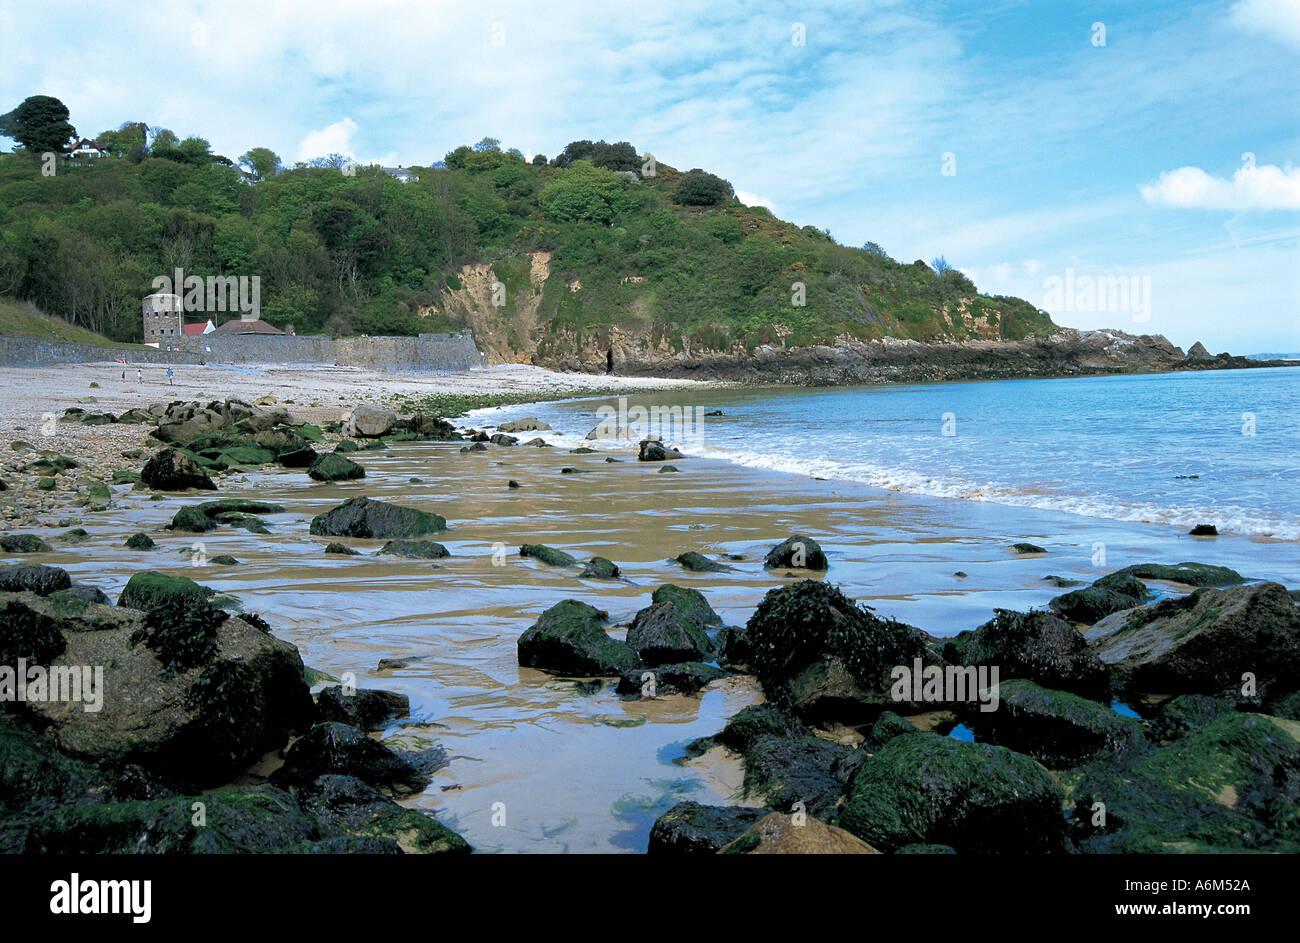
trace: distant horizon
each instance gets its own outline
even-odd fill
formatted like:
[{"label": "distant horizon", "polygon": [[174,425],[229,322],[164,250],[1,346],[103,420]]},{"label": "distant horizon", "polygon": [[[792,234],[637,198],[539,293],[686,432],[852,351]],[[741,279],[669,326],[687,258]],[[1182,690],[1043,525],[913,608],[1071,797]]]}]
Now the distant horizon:
[{"label": "distant horizon", "polygon": [[[430,166],[456,146],[498,136],[502,147],[552,157],[573,139],[625,141],[680,169],[699,167],[729,179],[741,201],[828,232],[844,246],[875,242],[900,261],[944,257],[986,293],[1023,297],[1066,327],[1162,335],[1185,350],[1199,340],[1214,353],[1300,349],[1300,102],[1293,89],[1300,58],[1300,4],[1283,0],[1208,0],[1188,5],[1161,0],[1137,10],[1067,0],[1048,9],[1016,1],[989,12],[967,3],[780,4],[757,13],[738,3],[681,3],[599,10],[559,1],[543,10],[512,2],[486,12],[455,4],[389,8],[383,16],[347,3],[257,5],[237,0],[215,12],[127,5],[110,13],[55,0],[35,10],[0,10],[0,33],[11,40],[0,62],[0,112],[37,93],[65,101],[79,135],[87,138],[138,120],[211,140],[214,151],[236,160],[251,147],[270,147],[286,165],[331,153],[386,166]],[[1050,284],[1070,278],[1125,279],[1143,286],[1144,312],[1051,295]],[[134,48],[170,49],[180,67],[160,71],[151,57],[112,55]]]}]

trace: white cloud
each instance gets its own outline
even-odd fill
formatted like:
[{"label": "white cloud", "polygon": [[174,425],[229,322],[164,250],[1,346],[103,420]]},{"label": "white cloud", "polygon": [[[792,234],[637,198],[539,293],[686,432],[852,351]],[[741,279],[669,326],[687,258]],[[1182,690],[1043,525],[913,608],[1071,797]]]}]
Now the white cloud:
[{"label": "white cloud", "polygon": [[1184,167],[1163,173],[1154,183],[1138,187],[1144,200],[1149,203],[1184,208],[1216,209],[1234,211],[1257,210],[1300,209],[1300,168],[1283,168],[1273,165],[1246,165],[1236,171],[1231,180],[1212,176],[1198,167]]},{"label": "white cloud", "polygon": [[1300,51],[1300,3],[1295,0],[1239,0],[1229,11],[1229,18],[1233,25],[1246,31],[1264,34]]},{"label": "white cloud", "polygon": [[747,206],[760,206],[765,208],[774,214],[777,214],[775,204],[769,199],[747,191],[736,189],[735,196],[739,201]]},{"label": "white cloud", "polygon": [[299,143],[297,160],[305,161],[335,153],[356,159],[353,149],[352,140],[358,129],[357,123],[348,116],[320,130],[310,132]]}]

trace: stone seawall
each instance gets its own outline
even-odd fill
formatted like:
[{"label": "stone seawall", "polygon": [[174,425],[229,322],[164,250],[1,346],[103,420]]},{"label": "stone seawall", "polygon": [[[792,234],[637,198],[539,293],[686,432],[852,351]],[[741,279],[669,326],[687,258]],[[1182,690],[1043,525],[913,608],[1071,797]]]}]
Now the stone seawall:
[{"label": "stone seawall", "polygon": [[486,359],[468,334],[423,334],[416,337],[381,336],[331,339],[326,337],[274,335],[208,335],[178,338],[176,351],[142,347],[100,347],[42,338],[19,336],[0,336],[0,366],[48,366],[63,363],[86,363],[122,359],[132,363],[195,364],[201,361],[217,363],[276,364],[296,363],[341,364],[381,371],[422,373],[461,372],[486,366]]}]

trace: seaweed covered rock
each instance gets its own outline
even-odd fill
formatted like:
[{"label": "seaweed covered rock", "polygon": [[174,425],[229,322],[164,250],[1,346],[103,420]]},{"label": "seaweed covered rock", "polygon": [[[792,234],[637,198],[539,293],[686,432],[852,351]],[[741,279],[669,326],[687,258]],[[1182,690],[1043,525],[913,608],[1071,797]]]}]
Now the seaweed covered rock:
[{"label": "seaweed covered rock", "polygon": [[132,575],[119,596],[118,603],[120,607],[147,611],[174,604],[183,609],[200,606],[214,595],[214,591],[187,578],[171,576],[153,571],[143,571]]},{"label": "seaweed covered rock", "polygon": [[349,688],[339,684],[321,690],[317,696],[317,709],[322,720],[343,723],[365,731],[380,728],[389,718],[409,716],[409,697],[401,693],[378,689]]},{"label": "seaweed covered rock", "polygon": [[307,469],[308,476],[316,481],[327,482],[357,480],[365,477],[365,470],[361,465],[336,452],[319,455]]},{"label": "seaweed covered rock", "polygon": [[797,534],[788,538],[771,549],[765,557],[764,566],[768,568],[798,568],[824,572],[830,565],[820,545],[813,538]]},{"label": "seaweed covered rock", "polygon": [[287,751],[284,765],[272,774],[271,783],[280,786],[309,784],[325,773],[352,776],[394,795],[405,795],[423,790],[429,783],[428,772],[406,756],[369,737],[357,728],[342,723],[327,721],[316,725]]},{"label": "seaweed covered rock", "polygon": [[718,626],[722,625],[722,619],[712,608],[702,593],[697,590],[668,583],[660,586],[652,593],[651,605],[666,603],[673,605],[682,616],[694,622],[701,627]]},{"label": "seaweed covered rock", "polygon": [[[182,796],[152,800],[68,806],[49,811],[26,826],[23,852],[57,854],[221,854],[267,852],[310,851],[329,834],[290,795],[279,789],[263,786],[228,790],[210,795]],[[202,804],[202,824],[196,824],[196,803]]]},{"label": "seaweed covered rock", "polygon": [[973,631],[962,632],[945,643],[942,651],[944,659],[951,663],[972,666],[998,666],[1001,680],[1020,678],[1033,681],[1047,688],[1071,692],[1090,699],[1108,700],[1109,680],[1105,666],[1073,626],[1052,613],[1038,611],[1022,613],[998,609],[993,619]]},{"label": "seaweed covered rock", "polygon": [[849,832],[805,815],[798,820],[790,814],[772,812],[757,822],[738,837],[719,851],[724,854],[880,854],[878,851]]},{"label": "seaweed covered rock", "polygon": [[834,815],[858,767],[867,755],[851,747],[821,739],[805,730],[788,735],[762,735],[752,740],[742,753],[744,770],[743,793],[745,797],[761,799],[767,807],[785,812],[806,811],[810,816],[827,817]]},{"label": "seaweed covered rock", "polygon": [[770,699],[794,710],[800,717],[869,722],[880,710],[898,706],[891,692],[891,670],[898,665],[911,666],[916,659],[929,666],[938,662],[916,630],[895,621],[882,621],[847,598],[836,588],[820,581],[804,580],[769,591],[747,624],[746,630],[752,651],[749,664]]},{"label": "seaweed covered rock", "polygon": [[1055,597],[1049,601],[1050,608],[1064,618],[1079,623],[1092,624],[1111,614],[1142,605],[1153,596],[1144,584],[1134,576],[1117,573],[1098,580],[1090,586]]},{"label": "seaweed covered rock", "polygon": [[[1071,833],[1081,851],[1101,853],[1240,852],[1297,853],[1300,844],[1300,723],[1256,713],[1228,712],[1167,745],[1133,756],[1098,761],[1086,768],[1075,788]],[[1105,806],[1104,824],[1094,824],[1097,802]]]},{"label": "seaweed covered rock", "polygon": [[430,540],[393,540],[388,542],[378,551],[379,555],[389,555],[415,559],[443,559],[450,556],[450,552],[443,544]]},{"label": "seaweed covered rock", "polygon": [[418,809],[401,806],[375,788],[354,777],[327,773],[299,789],[296,794],[303,808],[319,822],[355,837],[394,841],[404,853],[426,854],[469,853],[472,848],[462,837],[441,823],[431,814]]},{"label": "seaweed covered rock", "polygon": [[1064,844],[1063,790],[1058,780],[1031,758],[1000,746],[966,742],[919,732],[892,737],[878,752],[863,761],[854,778],[838,824],[883,852],[918,843],[949,845],[961,853],[1058,851]]},{"label": "seaweed covered rock", "polygon": [[443,532],[447,529],[444,517],[429,512],[361,497],[356,497],[312,519],[309,530],[312,535],[370,538],[415,538]]},{"label": "seaweed covered rock", "polygon": [[999,683],[999,708],[972,720],[983,740],[1029,755],[1047,767],[1057,769],[1076,766],[1103,754],[1117,754],[1142,749],[1146,743],[1144,726],[1140,721],[1119,714],[1108,706],[1069,693],[1047,689],[1025,680],[1011,680]]},{"label": "seaweed covered rock", "polygon": [[191,488],[203,490],[216,490],[216,485],[193,459],[176,449],[164,449],[152,457],[141,470],[141,481],[152,489],[164,491],[179,491]]},{"label": "seaweed covered rock", "polygon": [[596,556],[589,560],[580,574],[580,578],[599,579],[617,579],[621,577],[621,572],[619,567],[607,558]]},{"label": "seaweed covered rock", "polygon": [[129,549],[145,551],[155,549],[156,544],[150,536],[142,532],[138,532],[129,536],[125,542],[125,546]]},{"label": "seaweed covered rock", "polygon": [[54,566],[18,564],[0,567],[0,592],[20,592],[27,591],[43,596],[68,588],[73,584],[66,570]]},{"label": "seaweed covered rock", "polygon": [[1173,565],[1147,563],[1132,565],[1117,571],[1097,582],[1101,584],[1114,586],[1115,582],[1131,578],[1179,583],[1196,587],[1221,587],[1237,585],[1247,581],[1238,572],[1226,567],[1190,562]]},{"label": "seaweed covered rock", "polygon": [[1261,696],[1295,690],[1300,672],[1300,612],[1283,586],[1268,582],[1220,589],[1203,587],[1184,597],[1171,598],[1145,608],[1108,617],[1083,634],[1097,656],[1115,672],[1124,690],[1170,694],[1191,693],[1216,694],[1229,687],[1240,687],[1249,674]]},{"label": "seaweed covered rock", "polygon": [[752,654],[752,646],[745,628],[737,626],[723,626],[718,631],[714,640],[718,663],[723,666],[732,670],[747,670]]},{"label": "seaweed covered rock", "polygon": [[610,637],[605,628],[609,614],[582,602],[570,599],[556,604],[545,611],[518,640],[518,656],[520,665],[559,673],[586,676],[606,676],[619,675],[640,665],[639,657],[626,643]]},{"label": "seaweed covered rock", "polygon": [[651,829],[647,853],[656,854],[715,853],[739,836],[767,814],[767,810],[735,806],[707,806],[691,801],[684,801],[674,806],[657,819]]},{"label": "seaweed covered rock", "polygon": [[672,694],[694,695],[712,681],[727,677],[726,672],[701,662],[688,662],[630,669],[623,673],[616,687],[617,694],[636,695],[643,697],[654,697]]},{"label": "seaweed covered rock", "polygon": [[78,697],[29,701],[24,708],[62,752],[116,769],[134,763],[185,785],[207,786],[222,782],[269,750],[281,748],[293,733],[307,728],[315,714],[296,647],[271,635],[260,625],[213,608],[198,585],[180,579],[157,587],[129,586],[122,594],[130,601],[138,593],[143,611],[82,601],[54,603],[55,598],[26,597],[45,619],[52,620],[65,648],[46,662],[51,673],[63,666],[96,666],[93,675],[82,677]]},{"label": "seaweed covered rock", "polygon": [[686,570],[693,572],[716,572],[733,571],[733,567],[716,562],[695,551],[689,551],[676,556],[675,561]]},{"label": "seaweed covered rock", "polygon": [[49,552],[53,549],[49,544],[32,534],[5,534],[0,536],[0,551],[8,553],[28,553]]},{"label": "seaweed covered rock", "polygon": [[550,566],[565,567],[577,565],[578,560],[566,552],[540,544],[523,544],[519,550],[520,557],[534,558]]},{"label": "seaweed covered rock", "polygon": [[635,616],[627,634],[627,643],[646,665],[654,666],[711,657],[713,647],[701,623],[685,615],[672,601],[662,601],[641,610]]}]

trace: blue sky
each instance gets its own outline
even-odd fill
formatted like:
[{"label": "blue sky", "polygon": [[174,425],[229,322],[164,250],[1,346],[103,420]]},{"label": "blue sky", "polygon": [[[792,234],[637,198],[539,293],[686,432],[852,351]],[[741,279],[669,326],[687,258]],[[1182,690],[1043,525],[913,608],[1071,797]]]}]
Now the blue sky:
[{"label": "blue sky", "polygon": [[[208,138],[217,152],[236,158],[252,146],[270,146],[288,163],[333,151],[390,164],[427,164],[488,134],[527,153],[552,155],[573,139],[627,140],[675,167],[703,167],[731,180],[744,201],[767,205],[783,218],[828,229],[843,244],[877,242],[902,261],[942,255],[988,292],[1020,295],[1051,311],[1060,324],[1163,334],[1185,348],[1200,338],[1214,351],[1300,350],[1300,0],[1221,0],[1217,2],[753,3],[729,2],[537,3],[257,2],[115,4],[106,9],[51,0],[0,6],[0,109],[34,93],[62,98],[79,132],[91,135],[133,119]],[[1074,303],[1050,290],[1054,280],[1080,285],[1109,275],[1150,287],[1145,312]]]}]

